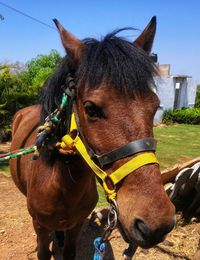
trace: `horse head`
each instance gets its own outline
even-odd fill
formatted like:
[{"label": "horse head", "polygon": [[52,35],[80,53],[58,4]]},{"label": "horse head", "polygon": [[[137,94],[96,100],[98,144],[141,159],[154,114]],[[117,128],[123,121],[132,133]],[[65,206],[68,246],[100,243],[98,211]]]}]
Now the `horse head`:
[{"label": "horse head", "polygon": [[[155,65],[150,56],[152,46],[156,29],[156,19],[154,16],[151,21],[138,38],[132,43],[116,36],[117,31],[107,35],[101,42],[94,39],[86,39],[81,41],[74,36],[62,27],[60,23],[56,20],[55,21],[59,31],[63,45],[68,55],[68,62],[70,69],[76,80],[75,114],[78,122],[78,128],[82,139],[90,154],[101,155],[107,154],[134,141],[152,140],[153,136],[153,119],[156,111],[159,105],[159,100],[154,90],[154,84],[153,77],[156,73]],[[174,227],[175,219],[175,210],[166,193],[162,184],[161,175],[158,163],[144,163],[141,167],[134,169],[125,177],[115,185],[116,195],[116,199],[118,206],[118,217],[120,230],[125,240],[130,243],[135,243],[140,246],[147,248],[152,246],[162,241],[167,233]],[[137,153],[132,153],[125,157],[119,156],[114,160],[109,161],[100,167],[110,175],[129,161],[144,153],[138,149]],[[106,181],[106,186],[112,190],[114,185],[108,177]]]}]

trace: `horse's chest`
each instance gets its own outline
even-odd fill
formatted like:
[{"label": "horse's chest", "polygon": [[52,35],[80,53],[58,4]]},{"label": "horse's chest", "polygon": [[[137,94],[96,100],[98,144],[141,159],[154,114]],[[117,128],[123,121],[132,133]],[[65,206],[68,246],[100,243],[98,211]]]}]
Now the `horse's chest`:
[{"label": "horse's chest", "polygon": [[71,196],[70,192],[63,194],[63,192],[58,192],[54,193],[52,192],[47,196],[41,193],[40,199],[36,200],[29,200],[28,203],[29,210],[31,215],[38,220],[41,225],[51,229],[57,230],[70,229],[77,225],[79,223],[83,221],[91,212],[95,206],[97,201],[97,195],[95,190],[90,189],[83,192],[77,192],[75,196]]},{"label": "horse's chest", "polygon": [[60,206],[50,208],[47,207],[33,212],[33,214],[31,213],[38,221],[41,225],[49,229],[56,230],[70,229],[74,227],[78,224],[82,222],[89,215],[93,208],[93,206],[89,208],[89,205],[85,205],[85,209],[81,208],[77,205],[73,207],[68,207],[65,205],[58,205]]}]

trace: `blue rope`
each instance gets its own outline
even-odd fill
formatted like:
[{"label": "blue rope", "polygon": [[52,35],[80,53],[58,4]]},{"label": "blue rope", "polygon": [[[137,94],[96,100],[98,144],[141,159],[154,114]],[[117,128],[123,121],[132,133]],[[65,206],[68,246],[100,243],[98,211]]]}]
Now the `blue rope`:
[{"label": "blue rope", "polygon": [[101,237],[97,237],[94,241],[93,245],[94,244],[95,251],[93,260],[103,260],[105,254],[106,248],[106,244],[104,241],[103,242]]}]

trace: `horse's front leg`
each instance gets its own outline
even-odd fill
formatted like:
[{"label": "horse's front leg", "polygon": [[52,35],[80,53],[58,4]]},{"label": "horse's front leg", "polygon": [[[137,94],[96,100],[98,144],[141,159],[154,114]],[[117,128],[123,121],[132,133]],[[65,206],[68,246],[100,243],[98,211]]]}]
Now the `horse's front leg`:
[{"label": "horse's front leg", "polygon": [[66,230],[65,232],[65,236],[64,247],[63,254],[64,260],[74,260],[76,256],[76,244],[77,238],[79,234],[83,223],[81,223],[74,228],[70,230]]},{"label": "horse's front leg", "polygon": [[39,260],[50,260],[52,254],[50,250],[49,249],[49,245],[51,241],[50,234],[49,230],[48,230],[40,225],[37,221],[33,219],[33,224],[35,231],[37,235],[37,255]]}]

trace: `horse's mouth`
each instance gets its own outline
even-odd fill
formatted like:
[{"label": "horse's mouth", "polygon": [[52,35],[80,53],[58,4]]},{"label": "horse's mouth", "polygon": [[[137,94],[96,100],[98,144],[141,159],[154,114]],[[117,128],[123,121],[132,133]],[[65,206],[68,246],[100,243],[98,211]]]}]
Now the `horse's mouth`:
[{"label": "horse's mouth", "polygon": [[147,240],[141,239],[137,239],[139,238],[135,239],[135,240],[138,246],[140,246],[142,248],[147,249],[151,248],[156,245],[164,241],[165,237],[164,235],[164,237],[155,239]]},{"label": "horse's mouth", "polygon": [[146,249],[150,248],[160,243],[165,239],[166,235],[161,237],[158,236],[158,237],[151,238],[150,240],[145,239],[141,237],[136,234],[133,235],[135,236],[129,234],[127,230],[124,228],[123,227],[119,220],[118,221],[118,229],[124,240],[126,242],[129,244],[135,244],[140,247]]}]

